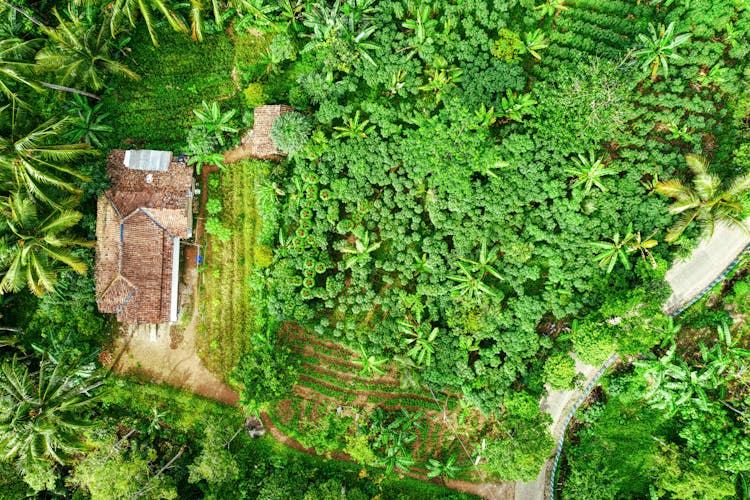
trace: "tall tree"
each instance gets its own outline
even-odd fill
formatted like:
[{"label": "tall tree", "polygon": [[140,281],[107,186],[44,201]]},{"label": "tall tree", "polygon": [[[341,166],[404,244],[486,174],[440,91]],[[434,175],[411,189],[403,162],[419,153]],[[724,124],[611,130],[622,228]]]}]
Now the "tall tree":
[{"label": "tall tree", "polygon": [[675,179],[659,182],[656,187],[657,192],[675,199],[669,208],[670,213],[679,216],[674,225],[669,230],[664,241],[671,242],[677,240],[691,223],[696,220],[712,235],[717,221],[728,223],[749,232],[742,220],[743,208],[740,197],[750,189],[750,173],[743,174],[730,181],[723,181],[719,176],[708,172],[709,161],[706,157],[694,154],[686,154],[686,162],[693,175],[692,186]]},{"label": "tall tree", "polygon": [[104,79],[107,74],[123,75],[132,79],[137,79],[138,75],[125,65],[115,59],[116,48],[111,40],[109,27],[106,22],[98,23],[89,15],[82,14],[69,10],[70,21],[66,21],[54,7],[53,13],[59,23],[56,28],[42,27],[48,38],[48,44],[36,54],[36,59],[41,69],[59,74],[62,84],[80,84],[96,91],[105,87]]},{"label": "tall tree", "polygon": [[36,370],[15,358],[0,364],[0,386],[3,396],[0,400],[0,453],[3,458],[27,463],[42,460],[67,463],[73,454],[86,448],[81,436],[81,430],[90,426],[92,422],[86,418],[96,400],[96,389],[103,383],[99,377],[85,376],[76,364],[62,361],[55,363],[45,354]]},{"label": "tall tree", "polygon": [[15,84],[20,83],[35,90],[40,90],[41,87],[29,76],[34,67],[33,60],[33,54],[38,40],[23,40],[18,38],[0,39],[0,92],[10,101],[15,105],[25,105],[25,101],[15,87]]},{"label": "tall tree", "polygon": [[40,215],[37,205],[21,192],[7,196],[0,204],[0,212],[3,216],[0,226],[0,270],[3,274],[0,284],[0,294],[18,291],[26,284],[33,293],[40,295],[53,290],[61,263],[81,274],[85,273],[87,268],[84,262],[73,254],[71,247],[91,244],[66,234],[68,230],[82,218],[82,213],[68,209],[53,209]]},{"label": "tall tree", "polygon": [[112,5],[111,16],[109,25],[112,34],[118,33],[122,24],[126,19],[131,27],[136,27],[136,21],[140,15],[149,33],[151,39],[154,46],[158,46],[158,40],[156,34],[154,15],[154,11],[158,11],[175,31],[187,32],[187,27],[182,19],[175,11],[170,0],[113,0]]},{"label": "tall tree", "polygon": [[8,136],[0,136],[0,182],[5,190],[11,192],[21,189],[36,199],[53,206],[57,204],[49,191],[50,186],[72,193],[81,192],[70,179],[71,177],[86,181],[85,176],[65,164],[70,161],[95,152],[88,144],[68,144],[60,143],[61,134],[65,131],[68,125],[68,119],[51,119],[28,131],[20,130],[23,126],[16,123]]}]

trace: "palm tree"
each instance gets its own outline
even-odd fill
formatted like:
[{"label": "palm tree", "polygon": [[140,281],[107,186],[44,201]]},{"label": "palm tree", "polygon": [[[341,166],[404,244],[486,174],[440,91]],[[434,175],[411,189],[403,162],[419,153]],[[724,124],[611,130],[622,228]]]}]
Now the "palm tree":
[{"label": "palm tree", "polygon": [[106,123],[110,113],[102,112],[104,103],[100,102],[92,106],[87,98],[78,94],[74,94],[72,100],[68,106],[69,112],[73,117],[70,122],[70,128],[61,136],[66,140],[75,143],[85,143],[99,148],[103,147],[98,135],[111,133],[114,129]]},{"label": "palm tree", "polygon": [[674,22],[671,22],[666,29],[662,23],[658,31],[652,23],[649,24],[650,37],[640,33],[638,36],[642,47],[632,52],[633,56],[639,59],[643,70],[651,68],[651,80],[655,81],[658,75],[660,64],[664,70],[664,77],[668,76],[668,60],[678,60],[682,58],[676,53],[676,48],[690,40],[690,34],[686,34],[674,35]]},{"label": "palm tree", "polygon": [[4,459],[15,459],[19,462],[50,460],[63,464],[68,462],[71,455],[85,449],[81,431],[92,424],[86,417],[96,400],[95,390],[104,383],[97,377],[84,378],[79,374],[75,363],[62,362],[54,363],[45,355],[42,359],[37,370],[32,370],[14,357],[11,361],[0,364],[0,386],[3,396],[0,400],[0,455]]},{"label": "palm tree", "polygon": [[[158,41],[155,29],[154,11],[159,11],[162,16],[175,31],[187,32],[187,27],[181,18],[173,9],[169,0],[114,0],[111,4],[110,31],[113,36],[122,30],[119,29],[125,17],[131,27],[135,27],[139,14],[146,26],[153,44],[158,47]],[[86,0],[91,2],[94,0]]]},{"label": "palm tree", "polygon": [[588,157],[580,153],[572,160],[576,164],[575,168],[566,169],[566,173],[577,178],[571,187],[576,188],[582,185],[584,186],[584,196],[587,196],[594,185],[603,192],[607,192],[607,188],[602,184],[601,179],[606,176],[619,173],[616,169],[606,167],[604,163],[608,158],[603,155],[597,157],[593,150],[589,150]]},{"label": "palm tree", "polygon": [[0,226],[0,271],[4,272],[0,285],[0,294],[19,291],[26,282],[31,291],[37,295],[54,290],[59,265],[64,264],[80,274],[85,274],[87,265],[72,253],[71,247],[80,246],[91,246],[91,243],[70,236],[65,233],[81,219],[82,213],[70,209],[52,210],[45,214],[39,214],[37,205],[28,197],[19,192],[8,196],[0,204],[0,212],[3,216]]},{"label": "palm tree", "polygon": [[84,155],[97,153],[87,144],[58,144],[59,139],[69,124],[69,119],[56,120],[50,119],[29,132],[16,135],[16,130],[12,130],[9,137],[0,136],[0,182],[4,183],[7,191],[23,190],[34,198],[56,207],[57,203],[46,191],[46,186],[52,186],[73,193],[81,193],[79,189],[70,181],[62,177],[68,175],[81,180],[87,180],[87,177],[64,165],[68,161],[79,158]]},{"label": "palm tree", "polygon": [[750,189],[750,173],[743,174],[728,182],[724,182],[716,175],[708,172],[709,160],[704,156],[693,154],[686,154],[686,163],[694,175],[691,186],[676,179],[659,182],[656,188],[657,192],[675,199],[669,208],[670,213],[679,217],[666,236],[665,241],[673,242],[680,237],[688,225],[697,220],[712,235],[717,221],[722,221],[749,232],[742,220],[743,208],[740,197]]},{"label": "palm tree", "polygon": [[97,91],[105,86],[104,80],[106,74],[123,75],[132,79],[137,79],[138,75],[120,62],[113,59],[113,54],[116,49],[109,36],[106,23],[97,24],[93,20],[69,11],[71,22],[66,22],[53,6],[53,12],[59,23],[55,29],[44,27],[42,29],[48,37],[48,44],[36,54],[37,64],[44,70],[61,74],[61,83],[65,84],[76,82]]},{"label": "palm tree", "polygon": [[225,142],[224,133],[237,133],[238,129],[228,124],[236,113],[235,109],[222,113],[218,103],[214,101],[209,106],[206,101],[202,101],[201,107],[192,111],[199,120],[194,126],[205,129],[209,134],[213,134],[220,145],[224,146]]},{"label": "palm tree", "polygon": [[34,68],[33,62],[28,62],[28,58],[35,53],[35,46],[39,40],[22,40],[18,38],[10,38],[0,40],[0,91],[15,105],[25,105],[24,101],[20,98],[18,92],[12,88],[13,83],[20,83],[28,87],[38,91],[42,88],[32,79],[27,76]]}]

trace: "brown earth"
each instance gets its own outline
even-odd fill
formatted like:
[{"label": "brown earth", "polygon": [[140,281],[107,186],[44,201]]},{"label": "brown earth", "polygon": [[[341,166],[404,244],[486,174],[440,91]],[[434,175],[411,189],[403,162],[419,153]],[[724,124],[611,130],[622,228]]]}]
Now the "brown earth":
[{"label": "brown earth", "polygon": [[[200,210],[195,230],[195,245],[184,242],[184,263],[182,267],[179,301],[181,316],[180,321],[174,325],[119,325],[119,334],[114,349],[115,358],[113,368],[120,373],[132,373],[144,375],[156,383],[166,383],[236,407],[240,395],[224,383],[220,377],[206,369],[195,351],[195,340],[198,326],[202,319],[200,312],[197,290],[198,273],[196,268],[198,247],[203,238],[205,221],[204,209],[208,191],[204,188],[202,192]],[[217,168],[205,168],[201,174],[202,184],[206,186],[207,174]]]}]

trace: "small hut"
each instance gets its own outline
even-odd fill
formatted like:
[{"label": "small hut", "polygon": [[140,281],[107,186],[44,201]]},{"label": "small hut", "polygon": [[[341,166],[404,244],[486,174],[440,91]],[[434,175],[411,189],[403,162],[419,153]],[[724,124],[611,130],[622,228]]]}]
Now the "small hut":
[{"label": "small hut", "polygon": [[279,149],[278,149],[271,138],[270,133],[274,122],[280,115],[294,110],[289,105],[265,105],[254,109],[254,123],[253,128],[249,135],[251,142],[251,156],[263,159],[277,159],[287,154]]}]

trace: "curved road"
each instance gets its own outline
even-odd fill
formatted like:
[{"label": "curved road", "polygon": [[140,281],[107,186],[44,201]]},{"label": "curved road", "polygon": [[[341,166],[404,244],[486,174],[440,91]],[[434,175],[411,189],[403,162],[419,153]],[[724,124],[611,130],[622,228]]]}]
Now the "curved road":
[{"label": "curved road", "polygon": [[[715,284],[734,266],[750,245],[750,235],[735,227],[718,223],[711,238],[703,240],[688,259],[676,262],[666,274],[665,279],[672,289],[672,294],[664,305],[665,314],[675,315],[691,305]],[[541,408],[549,413],[553,420],[550,429],[555,443],[559,443],[565,432],[565,417],[582,395],[582,391],[550,391],[548,396],[541,401]],[[517,482],[515,486],[515,500],[544,500],[549,498],[549,475],[552,468],[553,460],[548,460],[537,478],[531,482]],[[587,386],[594,380],[600,368],[583,364],[577,361],[576,368],[578,372],[584,374]]]}]

